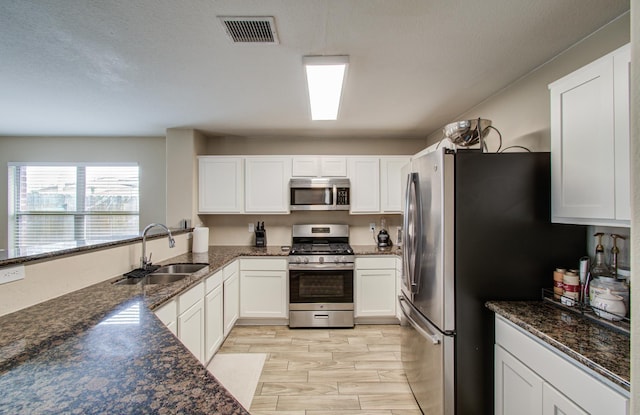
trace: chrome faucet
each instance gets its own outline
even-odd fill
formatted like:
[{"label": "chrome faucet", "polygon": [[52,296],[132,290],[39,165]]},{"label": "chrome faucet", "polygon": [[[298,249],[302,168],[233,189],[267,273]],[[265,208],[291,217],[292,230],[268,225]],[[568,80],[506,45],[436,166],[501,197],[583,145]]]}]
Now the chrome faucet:
[{"label": "chrome faucet", "polygon": [[143,238],[142,239],[142,255],[140,259],[140,268],[146,270],[151,264],[151,258],[152,252],[147,260],[146,253],[146,237],[147,233],[151,228],[156,227],[161,227],[165,229],[168,233],[169,247],[173,249],[175,245],[175,241],[169,229],[165,225],[158,223],[152,223],[145,227],[142,233]]}]

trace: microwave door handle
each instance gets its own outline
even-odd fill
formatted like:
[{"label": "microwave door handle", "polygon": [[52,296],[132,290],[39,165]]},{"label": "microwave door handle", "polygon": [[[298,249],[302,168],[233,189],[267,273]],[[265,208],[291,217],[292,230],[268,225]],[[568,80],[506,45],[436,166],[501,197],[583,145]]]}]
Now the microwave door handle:
[{"label": "microwave door handle", "polygon": [[333,187],[333,206],[334,208],[337,207],[337,185],[334,184]]}]

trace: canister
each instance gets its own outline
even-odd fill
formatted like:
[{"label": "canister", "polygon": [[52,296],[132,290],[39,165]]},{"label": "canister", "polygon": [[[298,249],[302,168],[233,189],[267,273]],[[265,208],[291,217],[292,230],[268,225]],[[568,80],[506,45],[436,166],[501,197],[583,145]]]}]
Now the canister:
[{"label": "canister", "polygon": [[629,286],[623,280],[607,277],[597,277],[590,282],[589,289],[589,298],[591,305],[595,300],[595,296],[606,293],[607,289],[609,289],[611,294],[621,296],[627,311],[629,308],[629,301],[630,297],[629,292]]},{"label": "canister", "polygon": [[566,269],[562,268],[556,268],[553,274],[554,283],[553,286],[554,295],[554,299],[560,300],[564,292],[564,284],[563,280]]},{"label": "canister", "polygon": [[580,288],[580,282],[578,273],[574,270],[566,271],[563,277],[563,288],[564,292],[562,298],[562,303],[566,305],[572,306],[576,304],[579,300]]}]

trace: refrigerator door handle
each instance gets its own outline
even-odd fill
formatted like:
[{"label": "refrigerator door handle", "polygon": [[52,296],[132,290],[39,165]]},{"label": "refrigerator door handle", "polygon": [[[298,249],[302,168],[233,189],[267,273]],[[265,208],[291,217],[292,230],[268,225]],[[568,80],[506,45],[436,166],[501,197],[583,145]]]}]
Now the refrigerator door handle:
[{"label": "refrigerator door handle", "polygon": [[412,293],[417,293],[419,286],[420,260],[420,239],[419,234],[421,231],[421,209],[418,188],[419,178],[418,173],[411,173],[408,175],[407,186],[405,196],[405,210],[403,226],[405,230],[403,244],[403,258],[406,284]]},{"label": "refrigerator door handle", "polygon": [[411,306],[404,306],[403,303],[406,303],[406,299],[402,296],[399,296],[400,306],[401,304],[401,309],[404,315],[411,324],[414,329],[423,337],[431,341],[433,345],[437,345],[441,343],[439,336],[436,334],[428,332],[426,328],[416,322],[410,315],[411,313],[407,311],[406,307],[410,307]]}]

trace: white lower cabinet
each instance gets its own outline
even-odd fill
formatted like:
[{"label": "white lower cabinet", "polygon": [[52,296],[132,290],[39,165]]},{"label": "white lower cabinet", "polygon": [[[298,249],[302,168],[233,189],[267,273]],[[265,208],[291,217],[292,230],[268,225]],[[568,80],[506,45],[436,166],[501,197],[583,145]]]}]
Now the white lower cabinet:
[{"label": "white lower cabinet", "polygon": [[392,256],[386,256],[384,257],[378,257],[356,258],[355,267],[355,317],[396,317],[396,312],[397,295],[396,288],[396,259]]},{"label": "white lower cabinet", "polygon": [[518,360],[499,346],[495,345],[495,415],[519,414],[524,415],[538,415],[542,414],[542,392],[543,380]]},{"label": "white lower cabinet", "polygon": [[587,413],[558,391],[547,383],[543,383],[542,388],[543,392],[542,397],[542,401],[543,405],[542,410],[542,414],[555,415],[586,415]]},{"label": "white lower cabinet", "polygon": [[177,299],[173,299],[157,309],[154,312],[159,319],[173,334],[177,336]]},{"label": "white lower cabinet", "polygon": [[204,282],[201,282],[178,296],[178,337],[191,353],[201,362],[205,362],[204,343],[205,315],[204,298]]},{"label": "white lower cabinet", "polygon": [[558,415],[587,414],[627,415],[630,410],[629,394],[620,388],[616,389],[597,379],[595,374],[590,372],[577,362],[573,362],[521,329],[497,315],[495,331],[496,338],[495,351],[495,415],[530,414]]},{"label": "white lower cabinet", "polygon": [[230,264],[224,267],[223,272],[223,296],[224,300],[223,309],[223,318],[224,336],[227,336],[235,324],[239,316],[240,303],[240,299],[239,295],[240,291],[239,262],[238,259]]},{"label": "white lower cabinet", "polygon": [[241,259],[240,270],[240,318],[263,318],[280,319],[288,317],[288,283],[287,260],[282,258],[274,259]]},{"label": "white lower cabinet", "polygon": [[223,303],[223,282],[222,277],[223,271],[219,271],[207,278],[205,285],[206,290],[205,301],[205,363],[210,360],[223,342],[224,338]]}]

